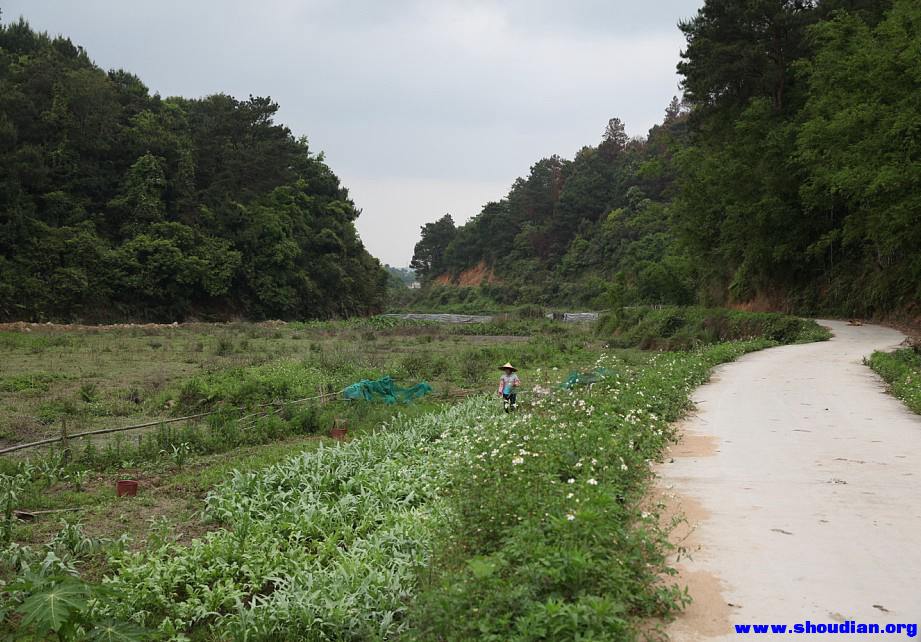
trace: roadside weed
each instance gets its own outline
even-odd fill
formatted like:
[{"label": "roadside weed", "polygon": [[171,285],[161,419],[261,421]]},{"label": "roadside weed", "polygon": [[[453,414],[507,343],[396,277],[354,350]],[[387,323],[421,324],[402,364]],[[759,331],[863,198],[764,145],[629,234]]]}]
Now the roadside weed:
[{"label": "roadside weed", "polygon": [[921,415],[921,354],[916,349],[906,348],[889,353],[876,351],[865,362],[885,380],[892,394],[903,401],[910,410]]}]

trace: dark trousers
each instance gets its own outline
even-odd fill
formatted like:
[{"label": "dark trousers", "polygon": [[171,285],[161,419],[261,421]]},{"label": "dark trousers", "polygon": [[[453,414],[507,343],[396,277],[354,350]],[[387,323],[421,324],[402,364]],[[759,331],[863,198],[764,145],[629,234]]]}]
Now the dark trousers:
[{"label": "dark trousers", "polygon": [[508,394],[503,394],[504,405],[504,409],[506,413],[516,410],[516,393],[510,393]]}]

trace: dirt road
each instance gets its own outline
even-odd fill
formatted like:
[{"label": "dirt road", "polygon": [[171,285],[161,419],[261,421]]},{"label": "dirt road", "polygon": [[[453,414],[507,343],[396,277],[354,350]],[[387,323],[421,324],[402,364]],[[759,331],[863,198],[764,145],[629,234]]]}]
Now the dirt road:
[{"label": "dirt road", "polygon": [[[749,355],[717,369],[712,381],[695,392],[698,410],[683,426],[685,437],[670,453],[674,460],[659,467],[660,483],[687,516],[693,529],[685,542],[693,558],[680,560],[679,569],[696,602],[668,629],[674,641],[742,639],[732,625],[751,623],[838,623],[850,620],[867,623],[919,623],[921,612],[921,419],[884,391],[882,382],[860,359],[874,350],[894,348],[903,338],[898,332],[877,326],[852,327],[842,322],[824,322],[836,335],[829,342],[781,347]],[[815,639],[878,639],[874,636],[834,634]],[[909,639],[902,633],[884,639]]]}]

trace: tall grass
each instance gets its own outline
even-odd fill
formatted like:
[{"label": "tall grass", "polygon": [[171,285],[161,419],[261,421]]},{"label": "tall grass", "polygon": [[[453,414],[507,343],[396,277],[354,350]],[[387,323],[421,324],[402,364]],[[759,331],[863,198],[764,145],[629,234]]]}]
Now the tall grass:
[{"label": "tall grass", "polygon": [[780,313],[756,313],[717,308],[665,306],[658,308],[647,307],[625,308],[605,316],[598,323],[598,333],[614,347],[637,347],[655,350],[684,350],[720,342],[764,338],[779,344],[802,343],[828,339],[832,335],[814,321]]},{"label": "tall grass", "polygon": [[907,348],[888,353],[877,351],[867,360],[867,364],[886,381],[892,394],[903,401],[913,412],[921,414],[921,352],[911,348]]}]

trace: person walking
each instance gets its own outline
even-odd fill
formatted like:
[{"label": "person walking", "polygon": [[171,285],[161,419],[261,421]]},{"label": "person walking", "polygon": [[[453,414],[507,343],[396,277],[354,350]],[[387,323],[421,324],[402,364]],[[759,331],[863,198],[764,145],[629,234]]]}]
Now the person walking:
[{"label": "person walking", "polygon": [[499,380],[498,394],[503,398],[504,408],[506,413],[516,410],[516,402],[517,390],[520,385],[520,380],[517,374],[517,369],[509,361],[500,368],[504,373]]}]

